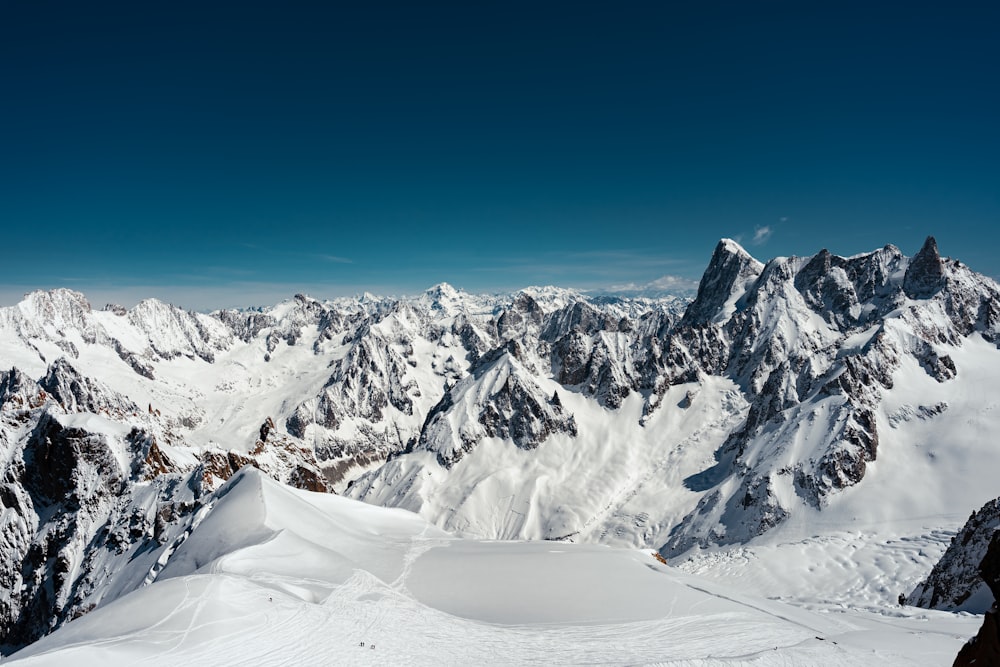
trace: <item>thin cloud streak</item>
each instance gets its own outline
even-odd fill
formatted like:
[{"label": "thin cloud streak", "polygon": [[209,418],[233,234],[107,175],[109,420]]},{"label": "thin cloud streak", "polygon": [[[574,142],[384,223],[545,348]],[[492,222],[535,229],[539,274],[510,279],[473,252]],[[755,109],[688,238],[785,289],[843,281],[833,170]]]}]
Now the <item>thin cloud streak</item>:
[{"label": "thin cloud streak", "polygon": [[626,293],[635,292],[643,292],[656,291],[682,293],[689,293],[697,290],[699,283],[698,281],[685,277],[672,275],[664,275],[664,276],[646,283],[637,283],[633,282],[622,284],[613,285],[607,288],[609,291]]},{"label": "thin cloud streak", "polygon": [[762,226],[757,228],[756,226],[752,241],[753,245],[762,245],[773,235],[773,229],[769,226]]}]

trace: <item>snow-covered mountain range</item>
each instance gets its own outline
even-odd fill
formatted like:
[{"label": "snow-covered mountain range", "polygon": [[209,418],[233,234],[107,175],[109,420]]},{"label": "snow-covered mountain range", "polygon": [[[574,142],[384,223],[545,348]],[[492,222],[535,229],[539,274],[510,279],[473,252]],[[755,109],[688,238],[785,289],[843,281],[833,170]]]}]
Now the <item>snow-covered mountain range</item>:
[{"label": "snow-covered mountain range", "polygon": [[922,602],[927,595],[913,590],[967,515],[998,495],[1000,400],[990,390],[1000,382],[1000,285],[941,255],[932,238],[911,258],[892,246],[846,259],[827,253],[759,262],[729,239],[718,244],[694,298],[596,295],[555,288],[530,288],[508,295],[472,295],[441,284],[414,298],[365,297],[322,302],[302,295],[265,310],[194,313],[154,300],[95,309],[82,294],[66,290],[31,293],[18,305],[0,309],[0,576],[0,642],[11,648],[26,645],[67,621],[157,580],[218,501],[217,491],[244,466],[251,464],[279,482],[415,512],[438,528],[467,538],[557,540],[649,549],[696,569],[723,553],[760,553],[807,538],[858,535],[914,539],[931,546],[872,599],[895,602],[900,592]]}]

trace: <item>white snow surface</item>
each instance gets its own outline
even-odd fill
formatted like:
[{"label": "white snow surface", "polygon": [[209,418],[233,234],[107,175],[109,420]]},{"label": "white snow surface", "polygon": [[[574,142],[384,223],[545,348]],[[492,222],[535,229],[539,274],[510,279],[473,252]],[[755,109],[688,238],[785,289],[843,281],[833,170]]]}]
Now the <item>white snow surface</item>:
[{"label": "white snow surface", "polygon": [[[85,615],[9,658],[10,665],[257,664],[453,664],[890,665],[937,665],[947,663],[979,623],[975,616],[875,606],[867,610],[834,605],[794,605],[752,592],[761,582],[719,584],[719,576],[700,576],[658,563],[649,552],[600,546],[544,542],[498,542],[455,538],[406,511],[374,507],[337,496],[298,491],[247,468],[218,492],[213,508],[176,552],[154,583]],[[826,553],[848,555],[848,541],[823,545]]]}]

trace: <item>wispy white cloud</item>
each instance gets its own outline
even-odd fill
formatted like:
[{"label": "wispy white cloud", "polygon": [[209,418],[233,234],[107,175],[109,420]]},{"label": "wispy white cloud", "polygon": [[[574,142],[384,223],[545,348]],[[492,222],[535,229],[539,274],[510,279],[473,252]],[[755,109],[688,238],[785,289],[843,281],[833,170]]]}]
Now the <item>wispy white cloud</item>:
[{"label": "wispy white cloud", "polygon": [[631,282],[613,285],[607,288],[608,292],[623,293],[651,293],[660,292],[664,293],[685,294],[696,291],[698,287],[698,281],[685,277],[673,275],[665,275],[654,280],[644,283]]},{"label": "wispy white cloud", "polygon": [[679,289],[677,290],[692,289],[697,289],[699,282],[685,277],[670,275],[666,275],[647,284],[653,288],[668,290]]},{"label": "wispy white cloud", "polygon": [[349,258],[334,255],[324,254],[317,254],[316,257],[324,261],[332,263],[345,264],[353,264],[353,260]]},{"label": "wispy white cloud", "polygon": [[772,226],[767,225],[755,227],[752,243],[756,245],[760,245],[766,242],[773,234]]},{"label": "wispy white cloud", "polygon": [[589,251],[551,251],[542,253],[493,257],[466,270],[477,278],[472,282],[489,292],[502,292],[521,288],[527,285],[556,285],[601,294],[684,294],[696,291],[698,283],[693,278],[701,275],[704,266],[692,260],[635,249]]}]

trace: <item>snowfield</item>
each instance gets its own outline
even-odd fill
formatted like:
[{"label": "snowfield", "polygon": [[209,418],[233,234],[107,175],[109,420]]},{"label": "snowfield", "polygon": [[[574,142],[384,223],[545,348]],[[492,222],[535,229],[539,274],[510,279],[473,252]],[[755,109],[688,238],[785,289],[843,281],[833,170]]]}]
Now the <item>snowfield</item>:
[{"label": "snowfield", "polygon": [[[406,511],[380,508],[339,497],[291,489],[247,468],[220,489],[209,513],[175,553],[154,583],[75,620],[9,658],[10,665],[257,664],[433,664],[936,665],[947,664],[980,621],[976,616],[900,608],[873,598],[864,610],[834,600],[797,605],[763,596],[774,583],[817,590],[840,579],[838,572],[780,574],[793,561],[823,549],[829,562],[851,557],[858,547],[848,537],[744,556],[736,574],[733,556],[695,560],[680,569],[660,564],[650,552],[556,542],[499,542],[455,538]],[[861,577],[878,569],[879,557],[874,555]]]}]

